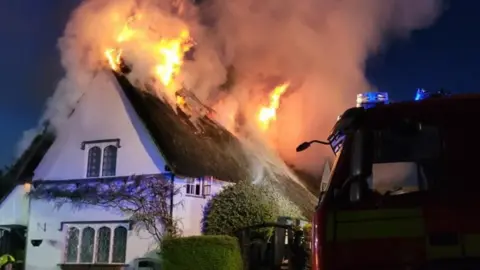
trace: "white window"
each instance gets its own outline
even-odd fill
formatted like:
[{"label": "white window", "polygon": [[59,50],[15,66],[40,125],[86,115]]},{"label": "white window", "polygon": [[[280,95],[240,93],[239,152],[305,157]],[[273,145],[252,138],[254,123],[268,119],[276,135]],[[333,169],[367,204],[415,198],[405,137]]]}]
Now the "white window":
[{"label": "white window", "polygon": [[124,264],[126,259],[127,230],[127,226],[116,224],[73,224],[68,226],[65,251],[65,263],[70,264],[92,264],[96,263],[101,264]]},{"label": "white window", "polygon": [[110,144],[92,144],[87,147],[87,160],[86,177],[114,176],[116,175],[116,171],[117,153],[118,147],[114,145]]},{"label": "white window", "polygon": [[196,196],[210,196],[211,194],[211,188],[213,180],[213,178],[211,177],[205,177],[201,178],[187,178],[185,187],[186,193],[187,195]]}]

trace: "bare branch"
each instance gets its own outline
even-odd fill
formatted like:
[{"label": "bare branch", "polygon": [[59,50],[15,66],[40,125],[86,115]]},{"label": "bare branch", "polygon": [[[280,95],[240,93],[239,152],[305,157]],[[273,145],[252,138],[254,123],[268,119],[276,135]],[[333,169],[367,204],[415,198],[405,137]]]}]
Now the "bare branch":
[{"label": "bare branch", "polygon": [[[120,179],[116,178],[100,179],[97,181],[88,181],[81,179],[75,182],[69,182],[64,184],[54,183],[56,184],[47,183],[41,184],[29,194],[32,198],[41,200],[54,201],[59,208],[68,202],[77,207],[92,206],[99,206],[106,209],[120,211],[129,216],[134,223],[137,230],[145,230],[153,236],[159,244],[166,235],[175,237],[179,235],[178,221],[171,216],[171,197],[179,194],[179,188],[176,187],[162,175],[135,175],[128,178],[124,178]],[[181,202],[172,206],[174,209]]]}]

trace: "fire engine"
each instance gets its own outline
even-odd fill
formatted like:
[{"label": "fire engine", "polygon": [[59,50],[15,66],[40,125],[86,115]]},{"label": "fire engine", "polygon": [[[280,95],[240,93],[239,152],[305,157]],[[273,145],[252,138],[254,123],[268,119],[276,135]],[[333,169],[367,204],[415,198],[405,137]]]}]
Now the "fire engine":
[{"label": "fire engine", "polygon": [[[357,95],[357,107],[346,110],[339,118],[325,144],[330,144],[336,156],[331,175],[325,190],[321,193],[312,224],[312,270],[360,269],[480,269],[480,179],[480,129],[475,119],[480,116],[480,95],[451,95],[445,92],[431,93],[419,89],[414,101],[389,103],[388,93],[372,92]],[[311,142],[300,145],[297,151],[305,149]]]}]

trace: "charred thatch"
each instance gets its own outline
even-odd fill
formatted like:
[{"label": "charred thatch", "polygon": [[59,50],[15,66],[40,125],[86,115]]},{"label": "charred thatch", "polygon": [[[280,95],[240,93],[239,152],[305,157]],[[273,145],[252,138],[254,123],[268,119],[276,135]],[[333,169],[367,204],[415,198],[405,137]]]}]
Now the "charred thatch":
[{"label": "charred thatch", "polygon": [[114,74],[127,97],[142,120],[173,172],[186,177],[199,177],[210,176],[227,181],[236,182],[247,179],[249,175],[249,165],[242,146],[238,140],[232,134],[216,123],[205,117],[198,119],[198,129],[191,122],[186,115],[181,112],[177,114],[171,107],[152,94],[136,89],[124,75]]},{"label": "charred thatch", "polygon": [[[176,174],[188,177],[197,177],[212,176],[218,179],[235,183],[251,178],[250,165],[245,148],[237,138],[223,127],[206,117],[197,119],[195,125],[181,110],[177,112],[155,95],[138,89],[132,85],[124,75],[115,73],[116,78],[124,92],[143,122],[172,171]],[[278,190],[299,207],[304,214],[308,214],[314,209],[314,203],[312,199],[316,185],[313,177],[308,176],[308,191],[300,183],[296,182],[284,175],[278,175],[269,181]]]}]

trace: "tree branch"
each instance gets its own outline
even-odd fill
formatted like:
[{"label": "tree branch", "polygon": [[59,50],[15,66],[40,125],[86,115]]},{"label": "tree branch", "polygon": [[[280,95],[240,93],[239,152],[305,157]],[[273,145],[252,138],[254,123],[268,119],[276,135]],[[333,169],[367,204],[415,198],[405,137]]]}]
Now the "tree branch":
[{"label": "tree branch", "polygon": [[[119,210],[123,213],[130,216],[130,218],[134,223],[137,230],[144,229],[153,236],[159,244],[166,235],[173,237],[178,236],[180,233],[178,226],[178,221],[171,216],[170,209],[170,197],[178,194],[179,190],[164,175],[133,175],[127,179],[123,178],[100,179],[97,181],[88,181],[81,179],[75,182],[48,184],[41,184],[30,192],[29,196],[34,199],[54,201],[59,208],[68,202],[76,207],[93,206],[99,206],[109,210]],[[174,204],[174,208],[182,202]]]}]

